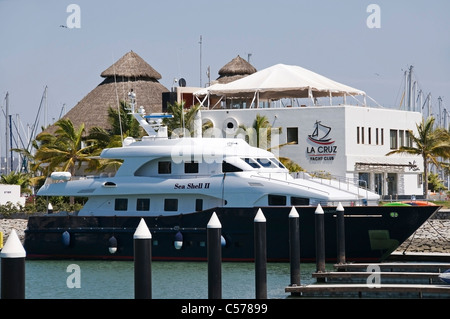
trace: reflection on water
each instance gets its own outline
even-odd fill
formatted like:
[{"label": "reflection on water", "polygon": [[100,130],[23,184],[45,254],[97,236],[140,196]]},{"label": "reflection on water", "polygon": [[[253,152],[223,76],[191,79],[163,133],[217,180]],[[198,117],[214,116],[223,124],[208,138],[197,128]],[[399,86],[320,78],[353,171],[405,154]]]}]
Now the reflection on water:
[{"label": "reflection on water", "polygon": [[[82,261],[76,260],[48,261],[26,260],[26,282],[25,295],[26,299],[134,299],[134,263],[130,261]],[[208,299],[208,294],[208,262],[152,262],[152,299]],[[222,264],[222,298],[227,299],[255,299],[255,269],[253,263],[237,263],[227,262]],[[290,263],[267,263],[267,292],[268,298],[286,298],[290,295],[284,292],[284,287],[290,284]],[[301,284],[307,284],[312,282],[311,273],[315,271],[316,264],[301,264]],[[68,288],[78,282],[81,288]],[[80,267],[68,267],[74,264]],[[78,273],[72,269],[79,269]]]}]

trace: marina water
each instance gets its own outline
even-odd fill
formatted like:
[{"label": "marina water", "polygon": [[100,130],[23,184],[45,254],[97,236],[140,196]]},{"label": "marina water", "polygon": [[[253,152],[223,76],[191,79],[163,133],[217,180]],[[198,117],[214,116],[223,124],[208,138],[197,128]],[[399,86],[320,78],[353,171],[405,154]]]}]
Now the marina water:
[{"label": "marina water", "polygon": [[[71,260],[27,260],[25,267],[25,299],[134,299],[134,261],[93,261]],[[152,266],[152,299],[208,299],[208,262],[171,262],[153,261]],[[222,298],[227,299],[255,299],[255,268],[254,263],[244,263],[224,262],[222,266]],[[290,263],[267,263],[267,295],[269,299],[280,299],[289,297],[289,294],[284,292],[284,288],[290,284]],[[311,275],[316,269],[316,264],[306,263],[301,265],[301,284],[308,284],[313,282]],[[76,273],[73,269],[78,269],[79,278],[74,278]],[[79,288],[75,287],[79,283]]]}]

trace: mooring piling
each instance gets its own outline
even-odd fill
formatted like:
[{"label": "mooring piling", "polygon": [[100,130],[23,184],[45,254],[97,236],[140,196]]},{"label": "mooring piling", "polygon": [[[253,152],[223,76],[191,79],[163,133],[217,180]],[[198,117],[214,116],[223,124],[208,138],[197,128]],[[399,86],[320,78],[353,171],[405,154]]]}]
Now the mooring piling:
[{"label": "mooring piling", "polygon": [[337,263],[340,264],[345,264],[346,262],[345,249],[345,226],[344,213],[344,209],[340,201],[336,209],[336,211],[337,219],[336,217],[337,229]]},{"label": "mooring piling", "polygon": [[255,260],[255,291],[256,299],[267,299],[267,250],[266,227],[266,219],[261,209],[258,209],[257,213],[254,219],[254,238]]},{"label": "mooring piling", "polygon": [[290,259],[290,277],[291,281],[290,285],[292,286],[296,285],[300,285],[300,243],[299,220],[299,215],[295,207],[292,207],[289,216],[289,237]]},{"label": "mooring piling", "polygon": [[215,212],[214,211],[207,225],[207,250],[208,272],[208,299],[222,299],[222,274],[221,265],[222,259],[221,236],[221,230],[222,226]]},{"label": "mooring piling", "polygon": [[325,272],[325,244],[324,221],[324,211],[319,203],[315,211],[315,229],[316,251],[316,266],[317,272]]},{"label": "mooring piling", "polygon": [[152,256],[152,236],[143,218],[142,217],[133,237],[134,241],[134,271],[135,299],[152,299],[152,272],[151,268]]},{"label": "mooring piling", "polygon": [[1,260],[1,299],[25,299],[25,261],[26,253],[15,230],[13,228],[0,254]]}]

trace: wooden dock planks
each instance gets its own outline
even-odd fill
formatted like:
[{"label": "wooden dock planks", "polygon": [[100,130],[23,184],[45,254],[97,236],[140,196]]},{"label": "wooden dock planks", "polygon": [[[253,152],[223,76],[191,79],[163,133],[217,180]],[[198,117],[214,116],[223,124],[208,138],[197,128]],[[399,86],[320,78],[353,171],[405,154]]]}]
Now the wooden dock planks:
[{"label": "wooden dock planks", "polygon": [[316,284],[291,286],[286,287],[284,291],[296,297],[329,298],[337,297],[358,298],[450,298],[450,285],[446,284],[439,279],[439,274],[450,268],[450,263],[430,263],[420,262],[416,263],[395,262],[391,263],[382,263],[374,264],[357,263],[337,264],[333,267],[338,271],[326,272],[316,272],[311,275],[318,280]]}]

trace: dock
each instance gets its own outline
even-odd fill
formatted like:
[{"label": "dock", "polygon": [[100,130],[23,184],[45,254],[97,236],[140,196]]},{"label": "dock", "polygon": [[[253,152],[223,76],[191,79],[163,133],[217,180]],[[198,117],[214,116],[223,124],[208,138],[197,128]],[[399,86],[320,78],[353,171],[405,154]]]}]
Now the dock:
[{"label": "dock", "polygon": [[312,277],[316,279],[316,282],[308,285],[293,285],[285,288],[285,292],[296,298],[413,298],[426,299],[431,298],[450,299],[450,285],[442,281],[438,276],[450,268],[450,263],[432,262],[384,262],[382,263],[347,263],[334,265],[334,271],[318,271],[312,274]]}]

